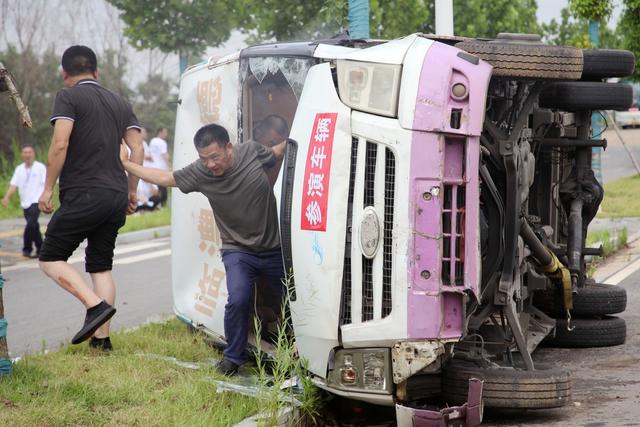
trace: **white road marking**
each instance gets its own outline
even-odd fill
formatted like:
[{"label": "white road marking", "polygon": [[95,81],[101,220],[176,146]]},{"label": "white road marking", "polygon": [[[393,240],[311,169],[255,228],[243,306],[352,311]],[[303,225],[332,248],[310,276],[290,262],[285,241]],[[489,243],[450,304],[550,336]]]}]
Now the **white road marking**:
[{"label": "white road marking", "polygon": [[[146,242],[138,244],[134,244],[116,248],[114,251],[114,257],[125,254],[168,245],[170,243],[167,239],[163,241],[156,241]],[[21,263],[8,267],[2,269],[3,272],[25,269],[38,269],[38,264],[36,261]],[[73,264],[84,261],[84,256],[78,256],[69,258],[68,263]],[[113,264],[118,264],[117,259]]]},{"label": "white road marking", "polygon": [[617,285],[634,273],[640,269],[640,258],[630,264],[626,267],[622,269],[602,281],[602,282],[613,285]]},{"label": "white road marking", "polygon": [[113,264],[118,265],[130,264],[156,258],[167,256],[171,254],[171,248],[161,250],[157,251],[148,253],[115,260]]}]

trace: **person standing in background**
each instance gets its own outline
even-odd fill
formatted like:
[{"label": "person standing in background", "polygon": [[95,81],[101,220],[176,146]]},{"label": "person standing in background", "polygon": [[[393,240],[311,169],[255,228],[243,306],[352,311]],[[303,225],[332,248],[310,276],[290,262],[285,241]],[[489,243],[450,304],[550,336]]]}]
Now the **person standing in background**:
[{"label": "person standing in background", "polygon": [[[162,127],[157,130],[156,135],[149,143],[149,152],[151,156],[153,164],[153,168],[160,169],[165,171],[169,171],[170,159],[168,151],[168,145],[166,140],[168,136],[168,128]],[[167,187],[158,186],[159,196],[158,203],[163,206],[166,205],[167,199]]]},{"label": "person standing in background", "polygon": [[[36,154],[33,145],[24,145],[21,150],[21,155],[23,162],[17,166],[11,179],[10,184],[5,195],[2,200],[3,207],[7,207],[12,196],[17,190],[20,198],[20,202],[26,222],[23,238],[23,243],[22,256],[30,258],[38,258],[42,243],[42,237],[38,220],[40,213],[38,206],[38,200],[44,189],[46,173],[46,168],[44,164],[35,160]],[[36,251],[35,256],[32,255],[34,244]]]},{"label": "person standing in background", "polygon": [[[143,180],[139,180],[137,190],[138,204],[136,212],[143,210],[151,210],[155,209],[158,199],[158,187],[155,185],[147,182]],[[153,168],[154,166],[153,160],[149,149],[149,145],[147,141],[147,137],[148,133],[146,128],[143,127],[141,131],[141,135],[143,139],[144,155],[143,167]]]}]

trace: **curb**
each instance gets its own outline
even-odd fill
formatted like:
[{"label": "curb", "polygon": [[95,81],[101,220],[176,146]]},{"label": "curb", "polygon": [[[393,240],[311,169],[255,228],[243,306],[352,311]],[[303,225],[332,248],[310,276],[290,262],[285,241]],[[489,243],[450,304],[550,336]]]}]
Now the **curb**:
[{"label": "curb", "polygon": [[118,235],[116,241],[116,245],[121,244],[126,244],[159,238],[171,236],[171,226],[162,226],[158,227],[141,230],[125,233]]}]

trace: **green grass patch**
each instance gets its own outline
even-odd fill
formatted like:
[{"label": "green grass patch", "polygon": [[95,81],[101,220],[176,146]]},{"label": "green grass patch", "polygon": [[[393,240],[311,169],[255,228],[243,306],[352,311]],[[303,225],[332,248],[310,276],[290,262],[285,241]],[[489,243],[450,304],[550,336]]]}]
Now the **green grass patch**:
[{"label": "green grass patch", "polygon": [[603,230],[589,231],[586,240],[586,245],[589,247],[602,245],[603,252],[603,256],[607,257],[626,246],[628,237],[628,232],[626,227],[623,228],[610,230],[606,229]]},{"label": "green grass patch", "polygon": [[[216,387],[211,378],[221,378],[207,360],[218,353],[206,344],[203,335],[190,333],[182,322],[173,319],[165,323],[146,325],[134,331],[112,334],[112,340],[115,349],[111,354],[105,355],[84,345],[63,347],[56,352],[28,356],[14,364],[14,372],[9,376],[0,378],[0,426],[119,426],[123,425],[156,426],[225,426],[232,425],[259,411],[258,400],[233,393],[216,393]],[[202,363],[199,370],[188,369],[163,360],[162,356],[174,357],[182,361]],[[161,357],[144,357],[145,354]]]},{"label": "green grass patch", "polygon": [[[605,229],[601,230],[589,231],[587,235],[586,244],[587,247],[597,247],[602,246],[603,258],[607,258],[622,248],[626,247],[628,238],[628,231],[626,227],[621,228],[623,229],[615,229],[611,230]],[[598,265],[602,263],[602,258],[597,257],[593,257],[586,267],[586,273],[588,277],[593,277],[598,266]]]},{"label": "green grass patch", "polygon": [[171,221],[171,212],[168,207],[164,207],[158,210],[149,212],[141,212],[128,216],[127,217],[125,225],[119,230],[119,233],[123,233],[140,230],[157,227],[169,225]]},{"label": "green grass patch", "polygon": [[623,178],[604,184],[605,194],[598,217],[614,218],[627,217],[640,217],[640,175],[636,175]]}]

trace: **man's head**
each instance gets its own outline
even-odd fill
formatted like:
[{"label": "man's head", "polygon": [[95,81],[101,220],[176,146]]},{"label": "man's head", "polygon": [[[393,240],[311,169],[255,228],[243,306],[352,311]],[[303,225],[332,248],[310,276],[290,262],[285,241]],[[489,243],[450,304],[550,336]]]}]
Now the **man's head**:
[{"label": "man's head", "polygon": [[199,129],[194,136],[194,144],[199,155],[200,160],[207,169],[215,176],[222,176],[233,167],[233,147],[230,142],[228,133],[224,127],[216,124],[209,124]]},{"label": "man's head", "polygon": [[254,130],[253,137],[255,141],[268,147],[272,147],[280,143],[286,139],[289,133],[288,125],[285,119],[277,115],[270,115],[266,117],[258,124]]},{"label": "man's head", "polygon": [[156,137],[167,140],[168,135],[168,129],[164,127],[159,127],[156,133]]},{"label": "man's head", "polygon": [[63,71],[63,77],[64,81],[67,86],[73,86],[79,80],[83,78],[98,78],[97,63],[97,59],[95,53],[88,47],[79,45],[75,45],[68,48],[63,54],[61,62]]},{"label": "man's head", "polygon": [[25,163],[27,166],[31,166],[33,163],[35,159],[35,150],[33,146],[31,145],[23,145],[21,149],[21,155],[22,159]]}]

